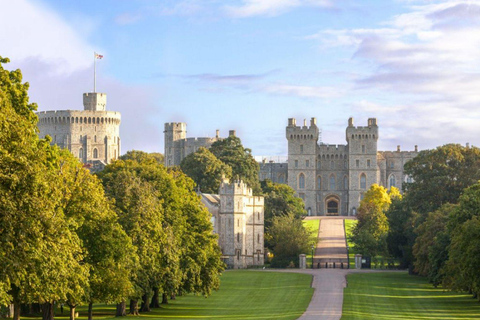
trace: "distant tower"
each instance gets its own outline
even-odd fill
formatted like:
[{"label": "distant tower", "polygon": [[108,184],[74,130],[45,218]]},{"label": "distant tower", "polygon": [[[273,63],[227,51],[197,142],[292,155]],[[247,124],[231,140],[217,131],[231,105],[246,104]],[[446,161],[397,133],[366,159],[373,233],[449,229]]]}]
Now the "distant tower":
[{"label": "distant tower", "polygon": [[181,161],[185,155],[183,153],[184,149],[183,142],[186,138],[186,123],[178,122],[180,123],[173,122],[171,123],[165,123],[164,137],[165,149],[164,156],[165,166],[171,166],[180,164]]},{"label": "distant tower", "polygon": [[371,185],[379,181],[377,174],[377,143],[379,134],[377,122],[377,118],[368,118],[368,126],[361,126],[355,127],[353,123],[353,118],[349,118],[346,130],[346,139],[348,143],[349,160],[348,164],[349,170],[349,215],[358,210],[359,204],[362,199],[365,192],[369,189]]},{"label": "distant tower", "polygon": [[315,212],[316,204],[315,178],[316,176],[316,159],[319,135],[320,131],[316,124],[316,119],[311,117],[310,124],[308,127],[305,119],[303,126],[297,126],[295,118],[289,118],[286,130],[286,137],[288,141],[288,183],[298,194],[305,202],[305,208],[308,213]]},{"label": "distant tower", "polygon": [[71,110],[49,111],[36,112],[39,118],[38,126],[39,130],[39,135],[42,139],[48,134],[52,139],[52,144],[56,144],[61,148],[67,149],[84,163],[94,170],[100,170],[107,164],[116,159],[120,156],[121,148],[119,131],[121,120],[121,113],[113,111],[106,111],[107,94],[103,93],[91,92],[83,94],[83,100],[84,110]]},{"label": "distant tower", "polygon": [[259,266],[264,264],[264,197],[252,196],[252,189],[247,187],[247,185],[241,181],[233,181],[229,184],[228,180],[224,180],[220,187],[219,194],[221,206],[219,212],[219,244],[222,250],[222,255],[227,266],[234,269],[255,265]]}]

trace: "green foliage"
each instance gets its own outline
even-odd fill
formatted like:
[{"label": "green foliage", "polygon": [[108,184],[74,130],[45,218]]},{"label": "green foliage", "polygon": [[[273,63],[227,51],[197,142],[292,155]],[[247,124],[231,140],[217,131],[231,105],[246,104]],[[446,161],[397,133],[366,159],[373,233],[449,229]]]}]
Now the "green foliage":
[{"label": "green foliage", "polygon": [[412,248],[415,240],[414,225],[413,223],[414,219],[414,213],[407,206],[406,202],[398,198],[392,200],[392,203],[386,213],[389,229],[386,240],[389,255],[399,260],[400,262],[400,268],[407,268],[413,265],[413,257]]},{"label": "green foliage", "polygon": [[274,217],[280,216],[288,214],[292,214],[297,218],[301,218],[306,214],[304,202],[301,198],[295,196],[295,192],[289,185],[274,183],[269,180],[266,180],[261,182],[262,191],[264,195],[264,206],[265,228],[269,228]]},{"label": "green foliage", "polygon": [[413,178],[414,182],[405,184],[406,195],[406,199],[412,210],[422,214],[425,219],[427,212],[432,212],[439,208],[446,203],[457,203],[459,197],[464,189],[476,183],[480,178],[480,149],[473,147],[466,147],[456,144],[448,144],[432,150],[426,150],[422,151],[413,159],[405,164],[405,173],[409,175]]},{"label": "green foliage", "polygon": [[355,244],[356,250],[363,255],[371,256],[384,255],[387,253],[387,244],[386,240],[389,229],[387,218],[385,212],[389,209],[392,199],[402,199],[397,189],[392,186],[390,193],[383,187],[373,183],[370,189],[366,192],[363,200],[361,201],[357,216],[358,222],[353,231],[352,240]]},{"label": "green foliage", "polygon": [[260,194],[261,190],[258,176],[259,170],[259,166],[253,157],[250,149],[244,148],[239,138],[235,136],[229,136],[228,138],[219,140],[213,143],[210,150],[216,157],[224,163],[232,168],[232,177],[236,180],[243,180],[253,191],[254,195]]},{"label": "green foliage", "polygon": [[211,193],[215,194],[218,193],[223,178],[231,179],[232,175],[232,168],[221,161],[212,153],[208,149],[201,147],[194,153],[190,154],[182,160],[180,167],[184,173],[194,180],[194,181],[202,193]]},{"label": "green foliage", "polygon": [[294,264],[298,266],[298,256],[302,253],[306,253],[310,251],[310,247],[315,241],[315,237],[304,226],[301,219],[295,217],[293,213],[289,213],[287,214],[273,217],[272,224],[267,231],[268,242],[271,243],[274,255],[271,263],[272,267],[286,267],[293,261]]}]

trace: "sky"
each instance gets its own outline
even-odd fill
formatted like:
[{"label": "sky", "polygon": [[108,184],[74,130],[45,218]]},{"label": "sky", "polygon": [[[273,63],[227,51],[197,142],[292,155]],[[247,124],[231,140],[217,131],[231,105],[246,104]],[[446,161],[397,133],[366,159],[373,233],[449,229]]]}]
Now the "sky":
[{"label": "sky", "polygon": [[355,126],[366,126],[368,118],[377,117],[380,132],[378,150],[396,150],[398,144],[402,150],[427,149],[448,143],[480,145],[480,1],[350,0],[110,0],[95,1],[32,0],[0,0],[0,55],[12,61],[3,67],[10,70],[19,68],[30,85],[30,101],[38,103],[38,110],[82,110],[82,93],[93,91],[93,63],[94,51],[105,57],[97,62],[97,91],[108,93],[107,110],[121,111],[122,154],[131,149],[164,153],[163,129],[166,122],[187,122],[188,137],[214,136],[217,128],[222,136],[228,136],[228,130],[234,130],[255,156],[282,156],[287,154],[285,131],[288,118],[296,118],[299,125],[315,116],[322,131],[321,142],[332,144],[345,144],[345,130],[349,116],[354,118]]}]

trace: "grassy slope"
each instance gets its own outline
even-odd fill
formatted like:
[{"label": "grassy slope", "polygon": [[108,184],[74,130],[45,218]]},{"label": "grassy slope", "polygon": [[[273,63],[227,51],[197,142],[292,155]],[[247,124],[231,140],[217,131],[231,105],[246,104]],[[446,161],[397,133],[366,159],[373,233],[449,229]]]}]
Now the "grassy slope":
[{"label": "grassy slope", "polygon": [[[232,270],[224,273],[222,277],[221,287],[219,291],[215,292],[208,298],[191,295],[180,297],[159,309],[152,309],[152,312],[142,314],[135,317],[123,317],[122,320],[143,318],[148,320],[161,319],[286,319],[297,319],[306,309],[314,292],[310,286],[312,279],[311,275],[288,273],[249,271],[245,270],[241,271]],[[94,319],[119,319],[113,317],[115,310],[115,306],[95,305],[94,310]],[[59,312],[57,313],[56,320],[67,319],[69,310],[66,306],[62,317],[58,316]],[[86,319],[86,307],[78,308],[81,320]]]},{"label": "grassy slope", "polygon": [[341,320],[362,319],[407,319],[411,320],[418,319],[480,319],[480,304],[469,295],[460,294],[444,291],[440,287],[436,289],[423,278],[415,276],[410,276],[406,273],[394,272],[387,273],[353,274],[347,276],[348,286],[344,292],[343,315]]},{"label": "grassy slope", "polygon": [[[318,237],[318,235],[320,224],[320,219],[315,219],[317,220],[303,220],[303,223],[306,228],[310,230],[312,235],[316,238]],[[312,256],[310,251],[306,256],[307,266],[307,268],[311,268],[311,262]],[[316,246],[316,241],[314,245]]]},{"label": "grassy slope", "polygon": [[349,219],[345,219],[345,228],[347,240],[347,243],[349,247],[349,256],[350,268],[355,268],[355,263],[354,258],[356,251],[355,253],[354,243],[349,240],[353,229],[357,223],[357,220]]}]

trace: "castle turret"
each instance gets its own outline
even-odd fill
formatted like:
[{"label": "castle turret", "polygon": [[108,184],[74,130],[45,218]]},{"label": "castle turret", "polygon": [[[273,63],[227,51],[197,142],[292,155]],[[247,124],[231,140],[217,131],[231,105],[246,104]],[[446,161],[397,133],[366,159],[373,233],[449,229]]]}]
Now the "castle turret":
[{"label": "castle turret", "polygon": [[361,126],[355,127],[353,124],[353,118],[350,118],[346,132],[346,139],[348,143],[349,153],[348,159],[349,175],[349,215],[358,209],[359,204],[364,194],[373,183],[378,183],[377,171],[377,153],[378,127],[376,118],[368,118],[368,126]]},{"label": "castle turret", "polygon": [[315,211],[316,204],[315,199],[316,156],[320,131],[316,124],[316,118],[311,118],[309,127],[305,119],[302,127],[296,125],[296,119],[290,117],[286,131],[286,137],[288,141],[288,183],[305,202],[305,207],[308,212]]},{"label": "castle turret", "polygon": [[183,151],[183,146],[179,141],[186,139],[186,123],[179,122],[179,123],[171,122],[173,123],[165,123],[164,137],[165,149],[164,156],[165,166],[179,165],[184,156]]},{"label": "castle turret", "polygon": [[84,93],[83,96],[83,100],[84,110],[87,111],[106,111],[106,103],[107,95],[104,93],[91,92],[89,93]]}]

